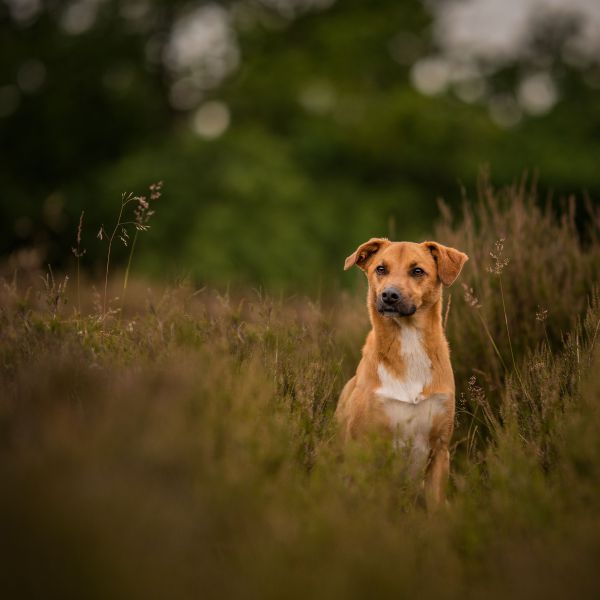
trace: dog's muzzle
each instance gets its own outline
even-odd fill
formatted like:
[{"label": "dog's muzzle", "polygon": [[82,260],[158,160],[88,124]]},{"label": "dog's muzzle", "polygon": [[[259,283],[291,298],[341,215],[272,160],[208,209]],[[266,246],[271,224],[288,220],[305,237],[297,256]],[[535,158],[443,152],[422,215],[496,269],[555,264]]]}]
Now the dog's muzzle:
[{"label": "dog's muzzle", "polygon": [[377,309],[379,313],[385,316],[411,316],[416,312],[416,308],[415,304],[406,299],[396,287],[387,287],[379,295],[377,301]]}]

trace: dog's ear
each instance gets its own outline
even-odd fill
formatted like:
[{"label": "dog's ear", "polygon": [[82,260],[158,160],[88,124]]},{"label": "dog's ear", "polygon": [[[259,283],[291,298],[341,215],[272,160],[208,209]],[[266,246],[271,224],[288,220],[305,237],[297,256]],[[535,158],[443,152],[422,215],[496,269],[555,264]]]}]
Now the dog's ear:
[{"label": "dog's ear", "polygon": [[344,270],[347,270],[353,266],[356,265],[365,271],[372,257],[382,248],[390,244],[389,240],[385,238],[371,238],[370,240],[360,245],[355,252],[346,258],[344,266]]},{"label": "dog's ear", "polygon": [[422,242],[432,254],[437,264],[438,276],[441,282],[447,286],[451,285],[456,279],[460,273],[464,264],[468,259],[467,255],[453,248],[442,245],[436,242]]}]

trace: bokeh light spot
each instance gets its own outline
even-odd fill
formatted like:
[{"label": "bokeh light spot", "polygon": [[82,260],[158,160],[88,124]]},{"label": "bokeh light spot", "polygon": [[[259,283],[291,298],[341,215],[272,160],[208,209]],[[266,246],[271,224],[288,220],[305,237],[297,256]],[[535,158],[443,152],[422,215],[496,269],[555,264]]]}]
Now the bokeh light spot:
[{"label": "bokeh light spot", "polygon": [[42,4],[41,0],[5,0],[5,2],[8,6],[10,14],[14,21],[22,25],[27,25],[32,23],[38,16],[42,8]]},{"label": "bokeh light spot", "polygon": [[518,97],[520,105],[529,113],[533,115],[541,115],[547,113],[554,105],[557,101],[558,97],[558,93],[554,82],[549,73],[541,72],[527,77],[521,81],[518,90]]},{"label": "bokeh light spot", "polygon": [[434,95],[439,94],[445,91],[448,85],[450,77],[450,71],[449,66],[446,60],[440,57],[427,57],[416,62],[411,70],[411,81],[418,91],[426,95]]},{"label": "bokeh light spot", "polygon": [[97,15],[97,11],[102,0],[79,0],[69,4],[62,13],[60,22],[63,30],[67,33],[73,35],[79,35],[84,33],[93,27]]},{"label": "bokeh light spot", "polygon": [[222,135],[227,129],[230,123],[230,111],[225,103],[218,101],[209,101],[200,106],[194,115],[192,122],[193,129],[199,136],[208,139],[215,139]]}]

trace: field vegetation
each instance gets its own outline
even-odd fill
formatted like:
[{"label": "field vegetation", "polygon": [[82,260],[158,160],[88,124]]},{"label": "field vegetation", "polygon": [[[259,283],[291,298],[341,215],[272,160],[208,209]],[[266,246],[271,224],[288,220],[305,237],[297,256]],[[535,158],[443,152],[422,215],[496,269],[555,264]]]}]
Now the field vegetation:
[{"label": "field vegetation", "polygon": [[3,597],[86,598],[533,598],[592,597],[600,592],[600,377],[600,289],[600,211],[590,204],[577,214],[571,201],[559,211],[541,205],[534,187],[524,182],[496,191],[482,179],[478,199],[454,215],[444,206],[431,238],[464,251],[471,257],[457,283],[446,291],[446,324],[457,382],[457,418],[448,506],[428,515],[419,499],[420,491],[405,478],[404,458],[375,440],[341,450],[332,417],[340,389],[354,370],[368,325],[364,301],[365,286],[357,271],[357,292],[331,288],[312,298],[298,294],[273,296],[259,290],[196,288],[190,281],[148,282],[129,274],[125,298],[121,273],[111,271],[104,297],[104,282],[60,274],[5,270],[0,293],[0,580]]}]

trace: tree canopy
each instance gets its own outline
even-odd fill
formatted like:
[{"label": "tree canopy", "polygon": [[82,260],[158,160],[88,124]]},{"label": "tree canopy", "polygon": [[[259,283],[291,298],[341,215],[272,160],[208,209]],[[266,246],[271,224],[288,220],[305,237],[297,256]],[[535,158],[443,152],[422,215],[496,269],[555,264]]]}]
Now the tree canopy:
[{"label": "tree canopy", "polygon": [[494,182],[509,182],[524,172],[539,173],[542,188],[556,198],[572,193],[599,197],[600,63],[572,45],[585,24],[573,14],[547,14],[531,25],[519,52],[511,56],[457,54],[439,35],[441,14],[435,3],[383,1],[276,0],[225,2],[79,0],[72,2],[8,0],[0,4],[0,187],[0,229],[3,253],[34,244],[48,261],[68,260],[81,210],[85,210],[86,265],[93,269],[101,251],[94,233],[115,218],[121,192],[141,192],[156,180],[166,182],[149,237],[139,246],[139,263],[149,273],[189,274],[200,281],[286,285],[299,282],[309,285],[341,269],[341,259],[371,234],[418,240],[427,233],[440,196],[459,203],[461,186],[472,187],[481,168],[489,164]]}]

